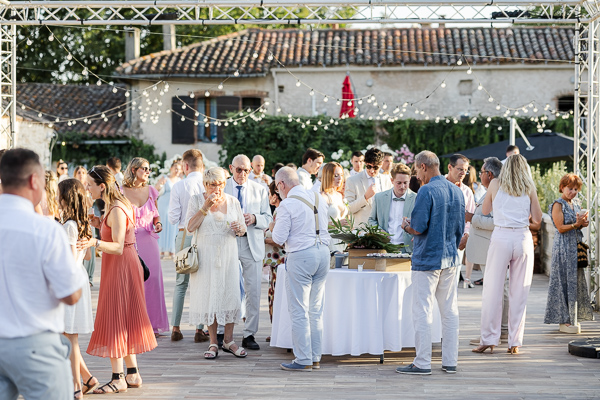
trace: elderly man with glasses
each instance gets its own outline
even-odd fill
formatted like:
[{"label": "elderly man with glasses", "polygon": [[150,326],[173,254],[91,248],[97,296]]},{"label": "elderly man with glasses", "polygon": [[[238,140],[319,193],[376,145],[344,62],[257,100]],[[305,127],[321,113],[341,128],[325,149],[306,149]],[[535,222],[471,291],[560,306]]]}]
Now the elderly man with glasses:
[{"label": "elderly man with glasses", "polygon": [[[259,351],[260,347],[256,342],[254,336],[258,330],[259,320],[262,265],[265,253],[264,230],[268,228],[273,219],[271,213],[268,197],[268,193],[264,186],[248,179],[251,169],[250,159],[245,155],[238,155],[233,158],[230,168],[232,176],[226,181],[225,193],[236,197],[240,203],[247,228],[246,235],[237,238],[238,254],[242,267],[242,273],[244,284],[246,315],[242,346],[247,349]],[[219,342],[223,339],[219,334]]]},{"label": "elderly man with glasses", "polygon": [[384,153],[376,148],[371,148],[366,152],[364,161],[365,163],[365,169],[361,172],[349,178],[346,183],[345,197],[349,204],[350,212],[353,214],[355,227],[362,223],[367,223],[371,214],[373,201],[375,194],[392,188],[392,183],[388,176],[382,178],[379,172],[383,164],[384,157]]}]

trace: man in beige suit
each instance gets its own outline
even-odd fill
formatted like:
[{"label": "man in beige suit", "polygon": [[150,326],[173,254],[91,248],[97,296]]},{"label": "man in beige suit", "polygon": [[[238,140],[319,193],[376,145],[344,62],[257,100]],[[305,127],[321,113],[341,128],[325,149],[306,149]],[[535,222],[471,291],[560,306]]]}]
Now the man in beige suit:
[{"label": "man in beige suit", "polygon": [[368,224],[368,220],[371,214],[373,199],[375,194],[392,188],[392,183],[389,177],[382,177],[379,172],[383,163],[384,154],[379,149],[371,148],[365,153],[365,169],[361,172],[349,178],[346,183],[345,193],[345,197],[349,204],[349,208],[354,218],[354,226],[357,227],[360,223],[364,223]]},{"label": "man in beige suit", "polygon": [[[466,212],[465,217],[466,221],[471,223],[470,234],[466,246],[466,256],[468,260],[474,264],[479,264],[483,273],[485,273],[485,267],[490,240],[491,235],[494,228],[493,216],[491,213],[487,215],[483,215],[482,210],[482,206],[485,196],[476,205],[474,213]],[[479,173],[482,185],[487,188],[492,180],[499,177],[502,166],[501,161],[495,157],[484,158],[484,163]],[[508,301],[507,284],[505,287],[504,300],[502,318],[502,328],[501,339],[507,340],[508,308]],[[480,345],[480,339],[478,338],[471,341],[471,345]]]}]

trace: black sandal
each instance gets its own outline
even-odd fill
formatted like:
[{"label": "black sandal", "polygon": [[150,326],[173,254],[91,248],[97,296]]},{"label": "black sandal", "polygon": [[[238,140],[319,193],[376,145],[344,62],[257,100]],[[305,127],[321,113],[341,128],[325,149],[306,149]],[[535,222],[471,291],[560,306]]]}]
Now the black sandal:
[{"label": "black sandal", "polygon": [[88,382],[82,384],[86,388],[82,390],[82,395],[84,395],[98,387],[99,383],[99,381],[98,381],[94,384],[90,384],[90,381],[96,377],[92,376],[86,381]]},{"label": "black sandal", "polygon": [[78,390],[74,392],[74,400],[78,400],[83,398],[83,395],[79,396],[77,395],[82,393],[82,391],[80,390]]},{"label": "black sandal", "polygon": [[[124,379],[124,373],[123,372],[119,373],[112,373],[112,376],[111,381],[103,385],[97,389],[103,391],[100,393],[93,392],[96,394],[105,394],[118,393],[127,392],[127,388],[123,389],[118,389],[116,385],[113,384],[113,381],[118,380]],[[105,387],[107,387],[112,391],[106,391]]]},{"label": "black sandal", "polygon": [[[134,368],[127,368],[127,375],[140,373],[137,367],[132,367]],[[131,384],[128,382],[126,376],[125,379],[128,388],[140,388],[142,385],[142,383],[136,384]]]}]

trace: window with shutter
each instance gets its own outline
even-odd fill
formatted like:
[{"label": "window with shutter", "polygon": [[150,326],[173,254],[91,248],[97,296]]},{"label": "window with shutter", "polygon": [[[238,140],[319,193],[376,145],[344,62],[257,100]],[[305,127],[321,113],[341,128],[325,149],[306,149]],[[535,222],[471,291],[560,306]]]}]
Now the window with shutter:
[{"label": "window with shutter", "polygon": [[[178,96],[172,98],[172,110],[171,114],[172,118],[172,144],[196,144],[196,131],[194,109],[194,99],[188,96]],[[184,119],[182,122],[182,115]]]},{"label": "window with shutter", "polygon": [[[233,112],[239,111],[241,106],[240,101],[240,97],[234,96],[221,96],[217,98],[217,114],[218,118],[222,119],[226,118],[228,113]],[[218,145],[223,143],[223,136],[225,128],[223,125],[217,127],[217,141]]]}]

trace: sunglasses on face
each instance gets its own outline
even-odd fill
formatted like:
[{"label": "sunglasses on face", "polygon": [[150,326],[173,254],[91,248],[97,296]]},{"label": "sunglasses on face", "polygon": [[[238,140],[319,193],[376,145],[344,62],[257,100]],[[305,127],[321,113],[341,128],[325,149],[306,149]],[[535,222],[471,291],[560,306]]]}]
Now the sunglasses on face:
[{"label": "sunglasses on face", "polygon": [[251,170],[252,169],[248,169],[237,167],[235,169],[238,174],[245,173],[245,174],[249,174]]},{"label": "sunglasses on face", "polygon": [[380,169],[381,165],[376,165],[378,166],[367,164],[366,163],[365,168],[370,170],[371,169]]},{"label": "sunglasses on face", "polygon": [[145,172],[150,172],[150,168],[148,167],[139,167],[141,168],[137,168],[143,170]]}]

